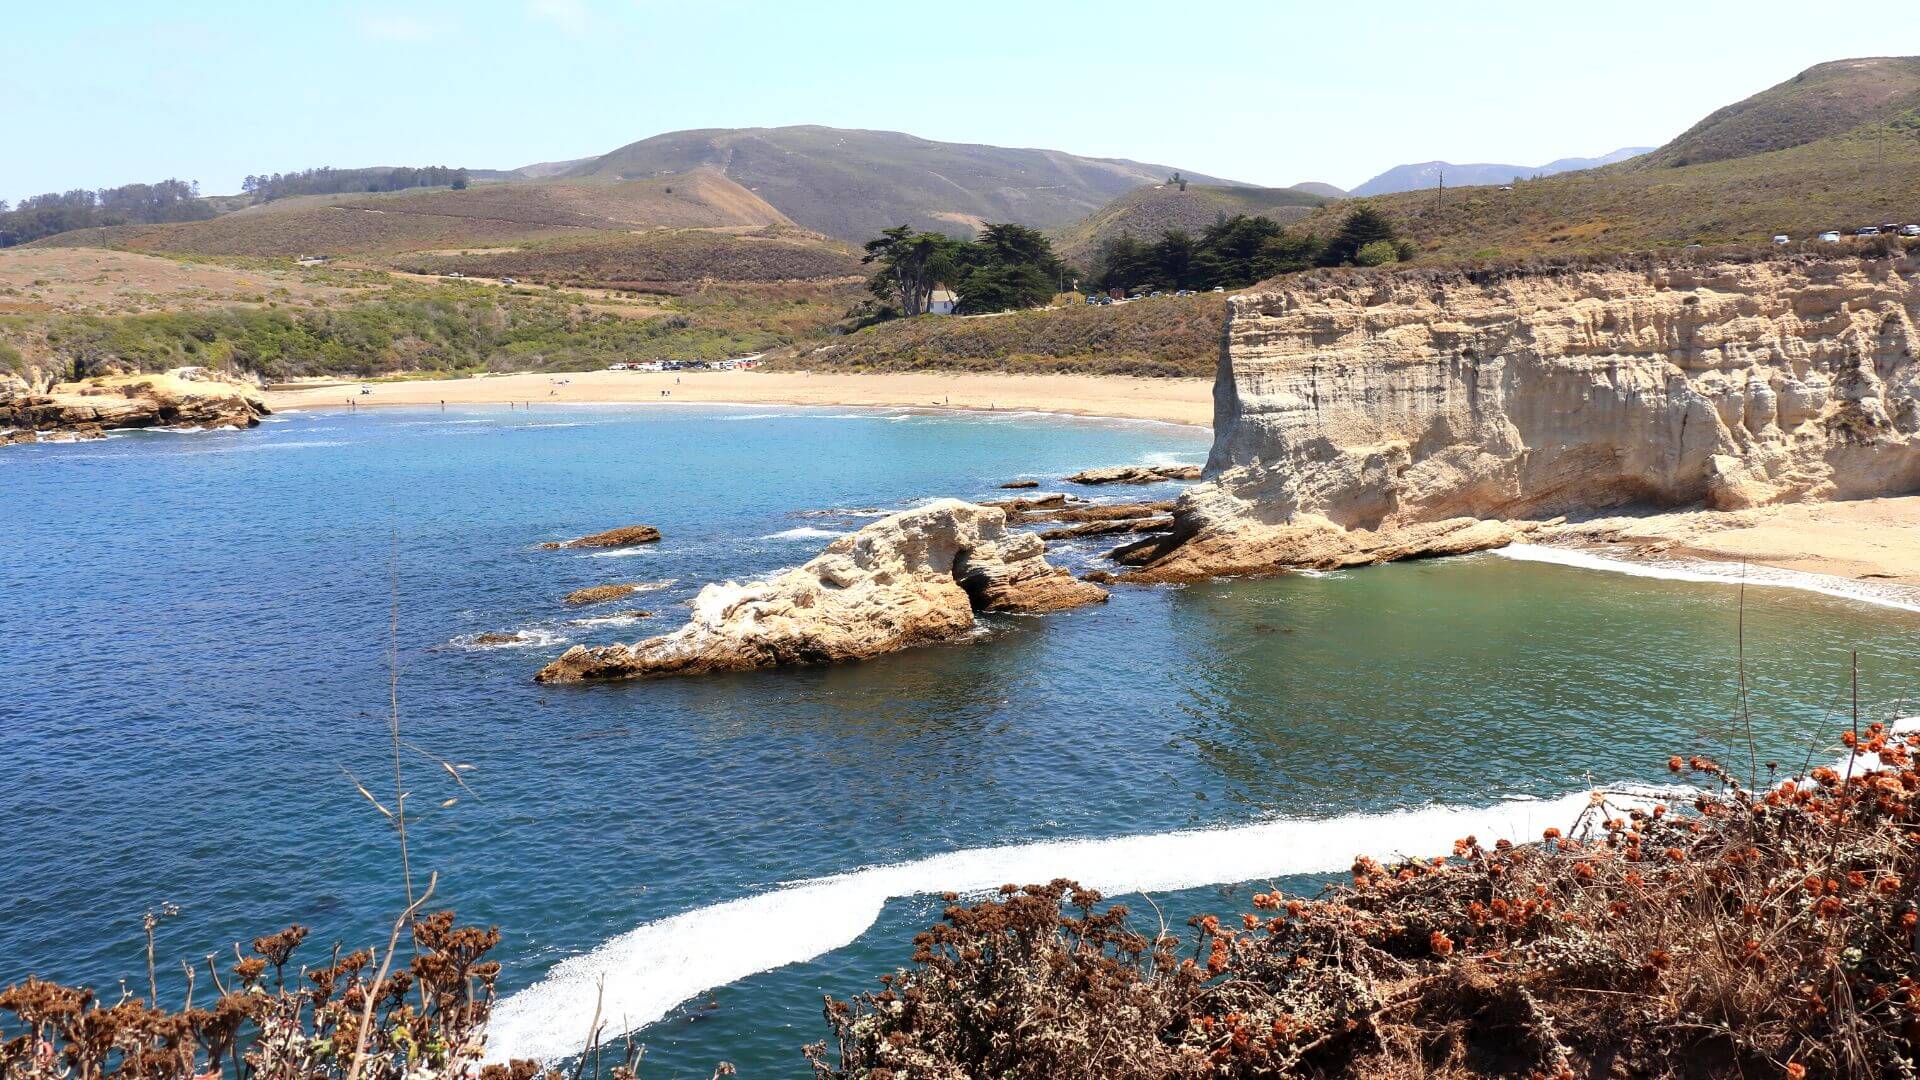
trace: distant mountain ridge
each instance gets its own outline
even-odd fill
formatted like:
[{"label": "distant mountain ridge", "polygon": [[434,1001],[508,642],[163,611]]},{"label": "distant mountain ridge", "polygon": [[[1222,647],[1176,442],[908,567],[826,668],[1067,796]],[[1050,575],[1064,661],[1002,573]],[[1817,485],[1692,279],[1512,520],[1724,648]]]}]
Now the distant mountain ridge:
[{"label": "distant mountain ridge", "polygon": [[1172,167],[1123,159],[1088,157],[1052,150],[941,142],[897,132],[806,126],[688,130],[657,135],[580,162],[558,175],[567,180],[634,180],[711,170],[748,189],[805,228],[857,243],[899,224],[969,236],[984,221],[1010,221],[1041,228],[1064,226],[1085,217],[1121,194],[1180,174],[1194,184],[1235,185],[1232,181]]},{"label": "distant mountain ridge", "polygon": [[1354,196],[1368,196],[1434,188],[1440,185],[1443,175],[1446,186],[1457,187],[1508,184],[1517,178],[1547,176],[1610,165],[1652,152],[1652,147],[1624,147],[1598,157],[1566,157],[1538,166],[1527,166],[1492,163],[1459,164],[1442,161],[1433,161],[1400,165],[1381,173],[1351,190]]}]

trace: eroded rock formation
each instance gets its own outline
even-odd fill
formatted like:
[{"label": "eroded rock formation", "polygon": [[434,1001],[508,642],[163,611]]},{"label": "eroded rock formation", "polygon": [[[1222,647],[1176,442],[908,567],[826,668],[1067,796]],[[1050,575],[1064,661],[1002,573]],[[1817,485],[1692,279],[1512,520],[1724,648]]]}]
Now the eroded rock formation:
[{"label": "eroded rock formation", "polygon": [[1202,467],[1190,465],[1126,465],[1085,470],[1066,477],[1067,482],[1093,486],[1120,484],[1141,485],[1181,480],[1198,480],[1202,475]]},{"label": "eroded rock formation", "polygon": [[19,442],[103,437],[106,430],[151,427],[251,427],[271,412],[250,382],[204,368],[188,367],[161,374],[112,375],[57,385],[40,393],[18,378],[0,379],[0,441]]},{"label": "eroded rock formation", "polygon": [[542,682],[629,678],[735,670],[858,659],[954,638],[973,628],[975,611],[1047,612],[1103,601],[1106,591],[1047,563],[1039,537],[1008,531],[1003,510],[947,499],[884,518],[834,542],[814,560],[761,581],[708,585],[693,601],[690,622],[672,633],[627,645],[571,648],[535,676]]},{"label": "eroded rock formation", "polygon": [[657,527],[647,525],[634,525],[621,527],[566,541],[543,542],[540,547],[546,550],[581,548],[618,548],[658,542],[662,535]]},{"label": "eroded rock formation", "polygon": [[1216,433],[1205,482],[1182,495],[1175,534],[1118,550],[1137,580],[1162,580],[1446,553],[1506,543],[1530,519],[1629,504],[1736,508],[1772,502],[1884,494],[1920,488],[1919,256],[1891,258],[1784,257],[1743,262],[1466,272],[1353,273],[1302,277],[1277,289],[1233,298],[1216,388]]}]

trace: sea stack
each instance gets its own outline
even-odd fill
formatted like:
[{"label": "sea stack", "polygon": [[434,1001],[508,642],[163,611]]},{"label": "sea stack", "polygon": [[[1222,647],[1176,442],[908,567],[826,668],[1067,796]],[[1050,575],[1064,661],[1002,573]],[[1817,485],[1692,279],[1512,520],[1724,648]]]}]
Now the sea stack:
[{"label": "sea stack", "polygon": [[1037,536],[1009,531],[1002,509],[947,499],[875,521],[853,534],[837,539],[812,561],[757,582],[710,584],[693,600],[691,620],[676,631],[632,644],[571,648],[535,676],[541,683],[697,674],[860,659],[958,637],[973,628],[976,611],[1049,612],[1105,601],[1106,591],[1046,562],[1044,544]]}]

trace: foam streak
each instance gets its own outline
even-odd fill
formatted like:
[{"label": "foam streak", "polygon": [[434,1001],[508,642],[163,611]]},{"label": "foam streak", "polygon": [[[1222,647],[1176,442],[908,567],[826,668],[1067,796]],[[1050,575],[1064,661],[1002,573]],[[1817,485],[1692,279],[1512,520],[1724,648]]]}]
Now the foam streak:
[{"label": "foam streak", "polygon": [[[775,968],[809,960],[852,943],[873,925],[888,899],[944,892],[983,894],[1005,883],[1034,883],[1067,877],[1112,896],[1145,891],[1167,891],[1299,874],[1344,872],[1358,853],[1381,858],[1445,853],[1455,838],[1532,840],[1547,826],[1569,827],[1590,802],[1585,791],[1547,800],[1514,800],[1487,807],[1444,806],[1313,820],[1274,820],[1235,827],[1099,839],[1051,841],[973,849],[819,878],[650,922],[556,965],[540,982],[499,1002],[490,1028],[489,1055],[497,1061],[517,1057],[553,1060],[578,1051],[583,1025],[603,991],[603,1013],[615,1027],[631,1030],[659,1021],[678,1005],[709,989]],[[1619,806],[1645,805],[1657,797],[1653,788],[1609,796]]]}]

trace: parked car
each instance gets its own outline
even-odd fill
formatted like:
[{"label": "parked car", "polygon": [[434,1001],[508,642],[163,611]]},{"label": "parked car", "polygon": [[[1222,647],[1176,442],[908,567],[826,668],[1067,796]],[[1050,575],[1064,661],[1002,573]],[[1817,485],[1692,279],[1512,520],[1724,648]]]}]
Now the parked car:
[{"label": "parked car", "polygon": [[1841,241],[1842,237],[1840,232],[1835,230],[1830,230],[1819,233],[1817,239],[1822,242],[1829,243],[1837,243]]},{"label": "parked car", "polygon": [[1783,234],[1777,234],[1772,238],[1772,242],[1777,245],[1786,245],[1791,243],[1791,239],[1789,235]]},{"label": "parked car", "polygon": [[1695,243],[1690,243],[1684,246],[1683,250],[1697,250],[1702,249],[1703,245],[1697,242]]},{"label": "parked car", "polygon": [[1211,291],[1215,293],[1223,293],[1225,290],[1223,286],[1215,286]]},{"label": "parked car", "polygon": [[1877,226],[1866,226],[1857,230],[1854,235],[1858,237],[1868,237],[1880,235],[1881,231]]},{"label": "parked car", "polygon": [[1898,231],[1900,236],[1913,237],[1920,237],[1920,224],[1908,224],[1902,226]]},{"label": "parked car", "polygon": [[500,285],[511,286],[517,284],[517,280],[512,277],[503,277],[499,279]]}]

